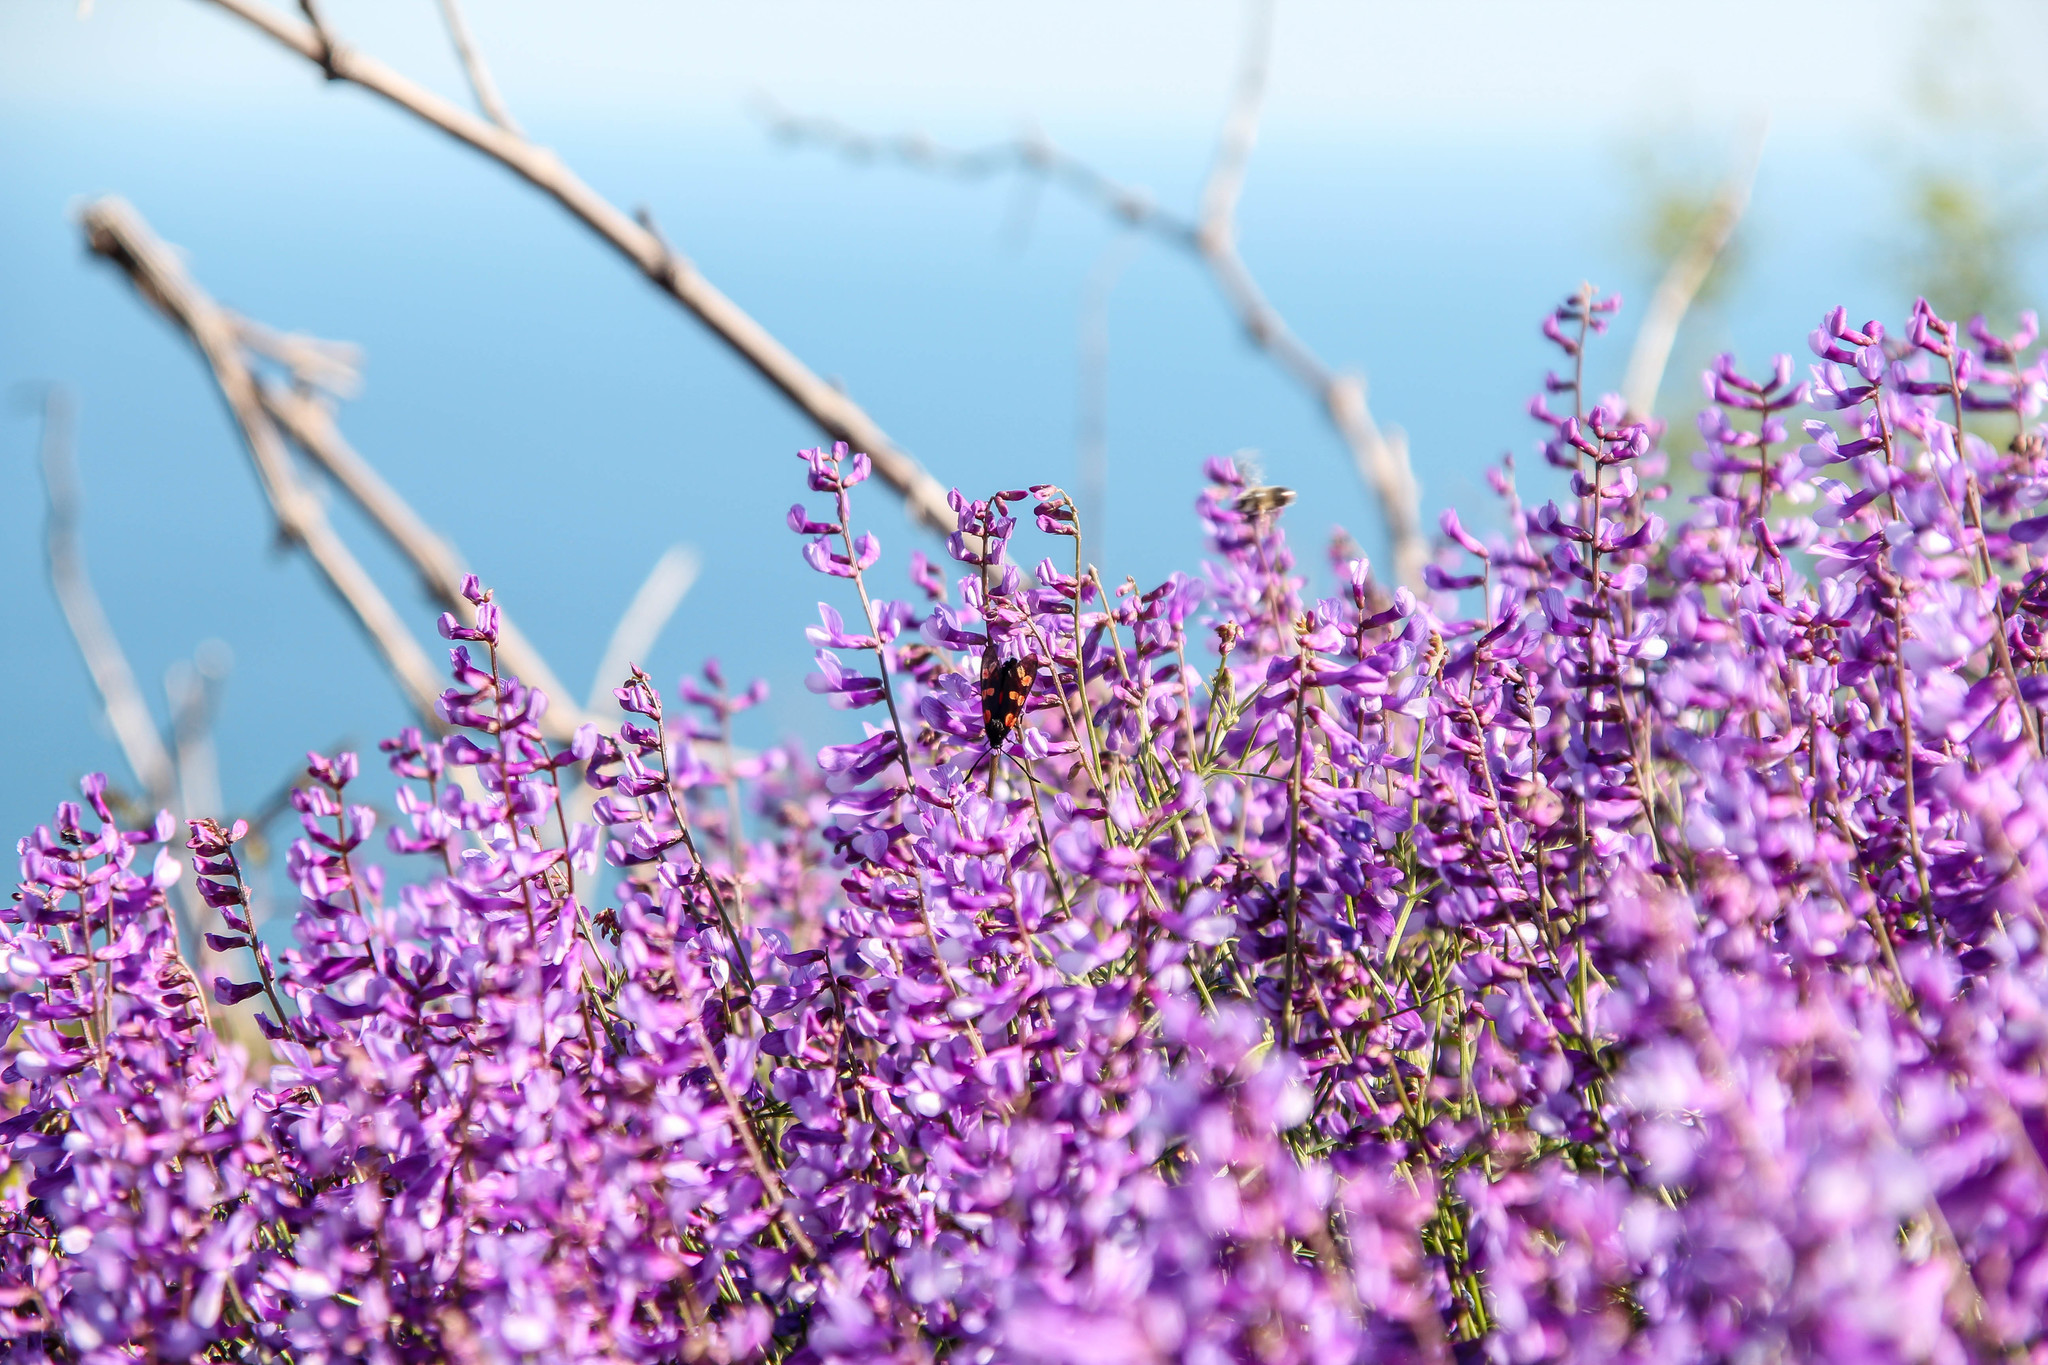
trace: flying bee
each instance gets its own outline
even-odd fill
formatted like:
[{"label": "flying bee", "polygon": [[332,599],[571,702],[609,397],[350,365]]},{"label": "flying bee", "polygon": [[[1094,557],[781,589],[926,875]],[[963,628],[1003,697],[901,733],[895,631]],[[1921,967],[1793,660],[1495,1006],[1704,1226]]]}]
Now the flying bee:
[{"label": "flying bee", "polygon": [[1245,516],[1264,516],[1278,511],[1292,504],[1296,498],[1295,490],[1275,485],[1259,485],[1245,488],[1234,500],[1235,509]]}]

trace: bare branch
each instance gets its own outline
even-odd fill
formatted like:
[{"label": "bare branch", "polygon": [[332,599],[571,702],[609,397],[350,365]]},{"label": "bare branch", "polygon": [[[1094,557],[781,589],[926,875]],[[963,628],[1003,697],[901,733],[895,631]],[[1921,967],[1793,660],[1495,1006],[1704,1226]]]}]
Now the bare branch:
[{"label": "bare branch", "polygon": [[596,671],[586,709],[594,714],[603,712],[614,688],[624,682],[629,666],[645,657],[699,575],[702,562],[692,548],[678,543],[664,552],[643,582],[615,628]]},{"label": "bare branch", "polygon": [[328,81],[339,79],[334,62],[336,47],[315,0],[299,0],[299,6],[307,22],[316,46],[313,59],[322,67]]},{"label": "bare branch", "polygon": [[342,398],[353,398],[360,390],[361,348],[351,343],[329,341],[297,333],[281,333],[249,318],[231,314],[240,340],[246,349],[290,369],[295,383]]},{"label": "bare branch", "polygon": [[797,115],[769,96],[760,96],[755,103],[771,135],[794,145],[817,144],[859,163],[890,158],[914,169],[966,180],[984,180],[1000,174],[1029,173],[1057,182],[1081,198],[1091,200],[1120,221],[1191,249],[1196,246],[1197,224],[1160,206],[1146,189],[1115,181],[1070,154],[1034,130],[1018,138],[974,149],[948,149],[919,132],[884,137],[863,133],[831,117]]},{"label": "bare branch", "polygon": [[815,374],[752,317],[723,294],[686,259],[668,250],[655,236],[588,187],[552,153],[508,129],[471,114],[378,62],[255,0],[211,0],[334,76],[370,90],[494,159],[546,193],[602,237],[698,319],[817,424],[829,436],[868,454],[880,479],[904,497],[914,518],[935,531],[950,533],[957,525],[942,485],[897,446],[861,407]]},{"label": "bare branch", "polygon": [[1274,15],[1272,0],[1250,0],[1238,87],[1202,195],[1198,234],[1205,251],[1228,249],[1234,238],[1236,209],[1259,128],[1270,55]]},{"label": "bare branch", "polygon": [[150,805],[165,806],[174,802],[176,782],[174,764],[88,577],[77,533],[78,497],[73,465],[74,413],[68,392],[53,384],[44,392],[42,463],[47,495],[46,546],[51,584],[130,768]]},{"label": "bare branch", "polygon": [[1350,450],[1357,473],[1378,501],[1399,581],[1419,586],[1426,552],[1420,529],[1419,494],[1402,434],[1384,435],[1371,416],[1364,377],[1336,372],[1296,336],[1263,293],[1236,248],[1235,213],[1258,128],[1268,68],[1273,22],[1273,0],[1251,0],[1247,35],[1237,91],[1204,192],[1198,247],[1249,336],[1302,385],[1317,395],[1326,414]]},{"label": "bare branch", "polygon": [[[175,757],[165,745],[121,647],[90,584],[77,534],[78,500],[72,454],[75,425],[69,394],[55,385],[45,391],[42,461],[49,503],[46,536],[52,585],[147,806],[170,810],[181,824],[195,786],[218,793],[217,768],[213,765],[210,735],[202,749],[187,750],[185,722],[175,684],[171,688],[172,717],[178,748]],[[198,943],[204,917],[197,899],[182,885],[168,891],[180,927],[181,952],[188,953]]]},{"label": "bare branch", "polygon": [[525,136],[504,103],[479,50],[474,45],[459,4],[459,0],[441,0],[441,7],[447,28],[480,110],[490,120],[514,135]]},{"label": "bare branch", "polygon": [[1769,124],[1765,121],[1754,130],[1745,155],[1724,181],[1683,247],[1670,262],[1654,293],[1630,352],[1622,389],[1629,416],[1640,419],[1651,416],[1681,323],[1746,211],[1760,162]]},{"label": "bare branch", "polygon": [[192,661],[178,660],[165,674],[165,691],[170,702],[177,759],[178,807],[182,816],[220,818],[224,812],[213,729],[216,697],[231,656],[223,641],[203,642]]},{"label": "bare branch", "polygon": [[[299,388],[253,376],[263,409],[290,440],[325,470],[413,566],[429,596],[447,610],[466,615],[469,609],[460,592],[467,569],[455,553],[343,438],[328,407],[310,389],[315,387],[340,396],[354,392],[359,384],[360,350],[352,345],[277,330],[219,308],[243,348],[290,368]],[[569,739],[586,716],[539,653],[507,615],[501,612],[500,656],[511,672],[549,694],[555,705],[542,720],[543,731],[560,743]]]},{"label": "bare branch", "polygon": [[300,483],[283,440],[263,404],[256,379],[242,355],[236,322],[189,280],[175,256],[126,202],[110,197],[88,206],[83,219],[90,248],[121,267],[144,297],[187,332],[211,367],[222,396],[242,431],[261,486],[272,507],[282,536],[303,548],[376,646],[414,709],[427,725],[438,728],[439,676],[394,609],[333,530],[319,504]]},{"label": "bare branch", "polygon": [[1077,437],[1083,532],[1097,559],[1105,559],[1108,489],[1108,411],[1109,301],[1116,285],[1130,262],[1138,239],[1127,233],[1119,235],[1099,256],[1084,285],[1080,321],[1080,362]]},{"label": "bare branch", "polygon": [[[445,609],[465,616],[470,609],[461,592],[468,570],[458,556],[344,439],[327,407],[309,394],[258,378],[259,399],[265,411],[300,450],[321,466],[414,567],[426,592]],[[537,650],[501,608],[499,654],[510,673],[547,693],[553,705],[540,721],[544,734],[565,743],[588,716],[576,708],[573,697]]]},{"label": "bare branch", "polygon": [[1252,0],[1240,77],[1195,221],[1160,208],[1143,190],[1112,180],[1037,134],[973,150],[946,149],[920,134],[883,138],[860,133],[833,119],[798,117],[764,101],[770,133],[788,142],[818,144],[858,162],[888,157],[918,170],[975,180],[1003,173],[1036,174],[1062,185],[1132,227],[1194,254],[1203,262],[1247,337],[1312,397],[1351,454],[1356,471],[1377,502],[1400,581],[1419,585],[1427,550],[1420,529],[1420,499],[1404,436],[1397,430],[1383,431],[1371,416],[1364,377],[1331,367],[1296,335],[1263,293],[1236,248],[1235,211],[1256,137],[1268,69],[1273,11],[1270,0]]}]

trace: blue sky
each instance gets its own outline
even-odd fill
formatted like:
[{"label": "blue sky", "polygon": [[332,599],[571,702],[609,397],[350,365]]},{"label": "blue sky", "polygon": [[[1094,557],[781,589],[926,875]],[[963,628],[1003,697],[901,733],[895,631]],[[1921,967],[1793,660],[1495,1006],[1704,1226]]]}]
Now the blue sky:
[{"label": "blue sky", "polygon": [[[462,549],[578,689],[640,577],[670,543],[696,545],[707,567],[649,664],[664,681],[710,654],[776,688],[750,740],[793,730],[822,743],[846,724],[803,691],[803,625],[834,586],[803,571],[779,516],[802,491],[790,453],[813,437],[753,376],[556,209],[474,155],[314,71],[200,0],[99,0],[86,20],[57,0],[8,0],[0,20],[0,389],[58,379],[79,393],[86,547],[101,594],[148,688],[209,637],[233,648],[219,739],[229,807],[246,809],[282,779],[295,752],[346,738],[366,749],[406,720],[396,694],[301,562],[276,551],[244,457],[201,366],[111,271],[84,256],[71,215],[92,194],[127,195],[216,295],[254,318],[364,346],[366,389],[341,412],[352,441]],[[1299,332],[1333,361],[1367,373],[1379,417],[1410,430],[1430,511],[1455,503],[1485,525],[1482,468],[1532,435],[1520,407],[1548,361],[1534,328],[1548,303],[1587,277],[1643,300],[1657,264],[1640,247],[1644,154],[1712,179],[1761,111],[1773,125],[1733,295],[1694,326],[1680,357],[1793,350],[1826,306],[1897,316],[1910,301],[1896,266],[1900,167],[1914,157],[1981,159],[1987,146],[2031,148],[2044,111],[2022,73],[2048,44],[2041,10],[2017,5],[1720,5],[1561,4],[1337,5],[1280,0],[1268,117],[1241,208],[1245,256]],[[1024,213],[1014,184],[958,185],[775,146],[747,107],[757,93],[884,131],[915,127],[958,143],[1012,135],[1027,121],[1170,204],[1192,205],[1233,79],[1244,14],[1236,4],[473,4],[468,16],[518,117],[613,199],[652,205],[677,245],[823,373],[836,376],[942,478],[978,489],[1074,475],[1082,285],[1117,235],[1093,210],[1049,194]],[[1303,496],[1290,521],[1311,559],[1335,523],[1373,543],[1373,511],[1309,403],[1240,339],[1204,278],[1186,259],[1156,245],[1137,250],[1109,305],[1110,573],[1154,580],[1198,553],[1190,507],[1202,455],[1251,447]],[[0,417],[0,700],[10,762],[0,815],[10,830],[41,816],[86,767],[122,768],[42,576],[34,424],[11,406]],[[431,1],[327,4],[341,35],[452,96],[462,89]],[[342,527],[428,642],[432,608],[340,508]],[[1929,70],[1964,70],[1991,112],[1928,123]],[[878,491],[865,507],[896,563],[921,542]],[[1604,364],[1617,376],[1633,309]]]},{"label": "blue sky", "polygon": [[[468,16],[514,108],[542,115],[728,123],[749,94],[763,89],[861,117],[942,119],[960,127],[1007,131],[1020,119],[1177,131],[1210,125],[1229,85],[1244,13],[1232,0],[1053,1],[1026,6],[932,0],[851,5],[832,0],[767,0],[754,4],[474,1]],[[1646,0],[1444,0],[1428,5],[1282,0],[1270,121],[1277,131],[1495,134],[1508,125],[1593,128],[1682,108],[1713,118],[1766,102],[1790,125],[1836,123],[1897,101],[1927,44],[1958,33],[2017,77],[2048,31],[2036,5],[1807,1],[1792,6],[1741,0],[1707,6]],[[290,111],[314,78],[292,63],[257,56],[264,42],[202,0],[94,0],[81,22],[75,0],[16,0],[0,12],[0,85],[9,101],[49,106]],[[421,79],[447,86],[458,79],[431,0],[334,0],[325,8],[338,32]]]}]

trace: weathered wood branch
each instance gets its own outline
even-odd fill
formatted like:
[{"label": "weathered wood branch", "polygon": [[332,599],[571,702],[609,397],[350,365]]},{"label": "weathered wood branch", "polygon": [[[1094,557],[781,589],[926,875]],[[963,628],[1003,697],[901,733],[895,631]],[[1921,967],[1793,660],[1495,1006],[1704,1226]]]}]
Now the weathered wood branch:
[{"label": "weathered wood branch", "polygon": [[376,94],[492,158],[550,196],[622,254],[659,287],[688,310],[832,438],[870,455],[878,478],[904,498],[914,519],[939,533],[951,533],[957,526],[943,486],[889,438],[878,423],[850,398],[814,373],[771,333],[653,233],[591,189],[552,152],[507,127],[471,113],[334,38],[325,25],[318,29],[253,0],[210,0],[341,81],[348,81]]},{"label": "weathered wood branch", "polygon": [[303,549],[376,647],[413,709],[428,726],[442,727],[435,705],[441,688],[441,677],[394,608],[334,531],[318,501],[299,480],[282,437],[263,403],[258,381],[244,356],[235,319],[192,283],[176,257],[126,202],[112,197],[92,203],[82,216],[90,249],[119,266],[143,296],[189,335],[210,367],[223,398],[241,430],[262,490],[270,503],[282,537]]},{"label": "weathered wood branch", "polygon": [[815,143],[859,162],[888,157],[920,170],[974,180],[1001,173],[1038,174],[1093,202],[1118,221],[1199,258],[1248,339],[1311,396],[1352,457],[1355,470],[1376,501],[1400,582],[1419,586],[1427,551],[1420,523],[1420,496],[1403,433],[1381,429],[1371,414],[1364,376],[1330,365],[1297,335],[1263,292],[1236,246],[1236,211],[1257,134],[1267,75],[1272,23],[1271,0],[1253,0],[1238,86],[1200,200],[1199,216],[1191,219],[1161,208],[1145,190],[1113,180],[1037,133],[974,150],[949,149],[920,134],[881,137],[860,133],[833,119],[796,116],[770,103],[766,112],[771,133],[793,143]]},{"label": "weathered wood branch", "polygon": [[[328,408],[313,395],[260,377],[257,392],[265,410],[298,448],[325,470],[414,568],[428,594],[445,609],[466,617],[470,609],[460,590],[470,570],[453,550],[343,437]],[[501,606],[498,654],[510,673],[547,693],[553,705],[541,722],[544,733],[561,743],[589,716],[577,707],[575,697]]]}]

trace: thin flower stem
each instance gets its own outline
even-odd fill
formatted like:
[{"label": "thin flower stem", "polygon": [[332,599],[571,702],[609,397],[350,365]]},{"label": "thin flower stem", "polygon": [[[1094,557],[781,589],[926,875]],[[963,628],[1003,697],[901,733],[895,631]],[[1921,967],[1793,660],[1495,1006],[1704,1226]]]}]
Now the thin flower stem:
[{"label": "thin flower stem", "polygon": [[766,1156],[755,1131],[753,1119],[726,1079],[724,1068],[698,1016],[690,1021],[689,1028],[713,1082],[733,1120],[751,1164],[761,1182],[772,1212],[807,1260],[817,1260],[817,1248],[790,1208],[783,1183]]},{"label": "thin flower stem", "polygon": [[240,900],[243,916],[250,927],[246,934],[249,950],[258,972],[265,996],[274,1011],[279,1027],[288,1030],[293,1027],[292,1020],[283,1007],[273,972],[257,936],[257,926],[252,897],[239,865],[239,861],[230,848],[226,854]]},{"label": "thin flower stem", "polygon": [[1099,784],[1102,767],[1101,745],[1094,722],[1093,709],[1088,700],[1083,621],[1083,605],[1089,581],[1094,581],[1094,572],[1092,564],[1084,577],[1082,561],[1082,541],[1077,529],[1074,539],[1075,574],[1074,578],[1073,635],[1076,690],[1080,715],[1085,725],[1092,770]]},{"label": "thin flower stem", "polygon": [[730,949],[729,963],[744,989],[749,1005],[756,985],[750,962],[750,955],[708,867],[694,843],[688,811],[686,791],[680,787],[673,775],[664,717],[659,707],[659,696],[647,675],[635,665],[629,681],[643,688],[655,701],[656,711],[650,718],[654,721],[663,795],[675,817],[682,842],[691,859],[692,867],[712,904]]},{"label": "thin flower stem", "polygon": [[[1932,913],[1932,893],[1919,830],[1918,803],[1915,790],[1916,746],[1912,713],[1910,681],[1903,651],[1908,629],[1905,588],[1879,564],[1874,566],[1878,579],[1888,590],[1889,613],[1892,624],[1892,655],[1901,742],[1901,777],[1904,808],[1903,817],[1916,881],[1919,904],[1924,915]],[[1887,469],[1897,470],[1890,427],[1884,413],[1882,389],[1878,389],[1872,399],[1877,418]],[[1895,492],[1888,486],[1894,520],[1899,518]]]},{"label": "thin flower stem", "polygon": [[[519,847],[519,829],[515,812],[509,752],[505,740],[503,686],[499,671],[495,640],[487,640],[493,713],[492,732],[496,740],[500,781],[499,799],[502,807],[502,821],[506,826],[508,837],[515,850]],[[528,933],[539,938],[530,877],[522,877],[519,882]],[[354,881],[350,879],[351,895],[355,894]]]},{"label": "thin flower stem", "polygon": [[896,756],[904,774],[907,790],[915,790],[916,781],[911,762],[909,741],[898,711],[886,649],[881,637],[878,620],[861,571],[850,530],[850,502],[843,487],[838,494],[840,505],[840,533],[846,552],[850,578],[856,588],[876,659],[885,702],[897,743]]},{"label": "thin flower stem", "polygon": [[2038,714],[2024,700],[2008,642],[2009,624],[2003,601],[2003,583],[1992,561],[1981,512],[1981,495],[1977,477],[1965,454],[1964,405],[1956,358],[1956,342],[1951,328],[1946,363],[1955,423],[1955,443],[1957,462],[1966,477],[1964,519],[1976,536],[1970,561],[1977,583],[1992,586],[1991,601],[1996,627],[1992,637],[1995,665],[2005,678],[2022,721],[2023,729],[2037,754],[2044,752]]},{"label": "thin flower stem", "polygon": [[[1045,866],[1048,882],[1065,917],[1072,918],[1073,910],[1067,891],[1058,872],[1053,856],[1051,839],[1039,795],[1039,782],[1029,765],[1017,754],[1009,754],[1011,759],[1025,779],[1026,788],[1031,800],[1039,838],[1039,849]],[[1035,936],[1027,935],[1034,947],[1037,947]]]},{"label": "thin flower stem", "polygon": [[1297,654],[1296,692],[1294,713],[1295,751],[1289,788],[1287,866],[1285,993],[1282,1014],[1282,1040],[1290,1049],[1296,1042],[1295,997],[1301,973],[1299,856],[1304,773],[1309,743],[1306,725],[1307,700],[1313,656],[1304,649]]}]

